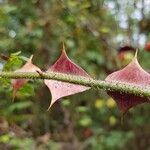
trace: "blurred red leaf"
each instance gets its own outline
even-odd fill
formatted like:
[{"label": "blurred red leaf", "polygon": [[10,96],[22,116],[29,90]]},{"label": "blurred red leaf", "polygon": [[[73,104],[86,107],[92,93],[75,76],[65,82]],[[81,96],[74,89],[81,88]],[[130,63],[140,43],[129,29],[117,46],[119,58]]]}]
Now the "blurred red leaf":
[{"label": "blurred red leaf", "polygon": [[[32,65],[32,61],[33,55],[32,55],[26,64],[21,68],[15,71],[16,72],[34,72],[39,71],[40,72],[41,71],[38,67],[33,64]],[[17,92],[20,88],[24,86],[24,84],[25,84],[30,80],[26,79],[12,79],[13,93],[13,101],[15,97]]]},{"label": "blurred red leaf", "polygon": [[[119,83],[130,84],[137,86],[139,86],[143,88],[144,89],[149,87],[150,83],[150,74],[148,73],[144,70],[142,68],[139,64],[137,58],[137,54],[136,54],[131,63],[126,66],[126,67],[121,70],[115,72],[107,76],[106,81],[110,81]],[[150,102],[150,100],[147,98],[142,97],[133,95],[134,94],[128,94],[120,92],[121,93],[117,92],[108,91],[107,93],[112,97],[113,97],[116,102],[118,105],[120,109],[123,113],[127,112],[130,108],[139,104],[147,102]]]},{"label": "blurred red leaf", "polygon": [[[88,90],[91,87],[81,86],[83,85],[78,85],[70,83],[62,82],[63,81],[48,80],[44,80],[45,83],[49,89],[51,93],[52,97],[52,99],[50,105],[48,109],[59,99],[63,97],[71,95]],[[63,47],[62,53],[60,57],[56,62],[55,64],[51,66],[48,70],[48,72],[54,72],[68,74],[72,75],[83,76],[89,78],[91,78],[90,77],[85,71],[70,60],[67,55]]]},{"label": "blurred red leaf", "polygon": [[88,128],[85,128],[83,132],[83,136],[86,138],[88,138],[93,135],[93,132],[91,128],[87,127]]}]

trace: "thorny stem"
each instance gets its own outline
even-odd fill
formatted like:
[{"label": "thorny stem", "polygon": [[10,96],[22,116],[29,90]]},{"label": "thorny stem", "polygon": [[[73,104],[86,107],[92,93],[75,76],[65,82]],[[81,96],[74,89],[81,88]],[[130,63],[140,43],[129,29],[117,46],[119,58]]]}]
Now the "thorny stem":
[{"label": "thorny stem", "polygon": [[103,89],[107,91],[115,91],[121,93],[125,93],[134,95],[144,97],[146,97],[150,99],[150,88],[144,88],[140,86],[126,83],[112,82],[105,81],[99,80],[97,80],[90,78],[78,76],[65,74],[52,72],[31,72],[0,72],[0,78],[15,79],[49,79],[61,81],[70,83],[74,83],[74,84],[97,88],[99,88]]}]

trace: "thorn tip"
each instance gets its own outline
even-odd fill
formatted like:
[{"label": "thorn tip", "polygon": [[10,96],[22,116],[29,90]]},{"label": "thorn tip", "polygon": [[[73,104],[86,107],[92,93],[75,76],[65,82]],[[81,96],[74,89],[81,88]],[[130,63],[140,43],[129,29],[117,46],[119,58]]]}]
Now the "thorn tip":
[{"label": "thorn tip", "polygon": [[137,58],[137,55],[139,50],[137,49],[136,48],[135,56],[133,57]]},{"label": "thorn tip", "polygon": [[63,41],[62,45],[63,43],[62,49],[65,50],[65,45]]},{"label": "thorn tip", "polygon": [[62,48],[62,54],[68,55],[66,54],[65,45],[63,41],[62,45],[63,43]]},{"label": "thorn tip", "polygon": [[34,55],[31,55],[28,61],[28,62],[32,62],[33,56]]},{"label": "thorn tip", "polygon": [[53,104],[54,103],[50,103],[49,107],[48,107],[47,111],[51,110],[50,109]]}]

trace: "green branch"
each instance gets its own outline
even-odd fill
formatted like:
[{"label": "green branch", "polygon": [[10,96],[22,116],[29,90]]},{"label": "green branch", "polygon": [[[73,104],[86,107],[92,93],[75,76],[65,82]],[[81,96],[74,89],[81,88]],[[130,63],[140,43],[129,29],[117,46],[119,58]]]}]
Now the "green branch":
[{"label": "green branch", "polygon": [[82,77],[80,76],[70,75],[59,73],[50,72],[44,73],[34,72],[36,73],[30,72],[0,72],[0,78],[15,79],[51,79],[65,82],[72,83],[79,85],[82,85],[94,88],[99,88],[103,89],[107,91],[116,91],[120,93],[124,93],[131,94],[143,97],[147,97],[150,98],[150,88],[144,88],[140,86],[125,83],[113,82],[103,81],[99,80],[95,80],[91,78]]}]

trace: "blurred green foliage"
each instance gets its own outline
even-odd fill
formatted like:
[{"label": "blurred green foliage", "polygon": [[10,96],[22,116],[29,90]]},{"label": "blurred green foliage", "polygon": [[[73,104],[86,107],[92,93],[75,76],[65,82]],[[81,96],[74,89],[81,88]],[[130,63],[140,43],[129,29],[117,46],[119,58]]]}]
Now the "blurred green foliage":
[{"label": "blurred green foliage", "polygon": [[[0,70],[11,71],[18,69],[25,63],[32,54],[34,54],[33,62],[43,70],[46,70],[59,57],[62,46],[62,42],[65,42],[67,53],[72,60],[83,68],[94,78],[103,79],[110,73],[120,68],[122,64],[118,57],[118,48],[124,44],[130,44],[139,50],[139,60],[143,67],[148,70],[150,66],[150,53],[144,49],[145,42],[150,41],[149,28],[143,24],[147,25],[149,15],[148,2],[139,0],[135,1],[107,0],[44,0],[0,0]],[[98,89],[93,90],[65,98],[54,105],[50,111],[46,111],[50,102],[50,94],[48,90],[44,85],[42,81],[31,81],[22,88],[17,94],[15,101],[12,104],[12,89],[10,80],[0,79],[0,149],[32,149],[45,150],[49,149],[54,150],[110,150],[149,150],[150,146],[150,132],[149,107],[147,104],[139,106],[135,109],[131,109],[124,117],[123,124],[121,121],[122,116],[119,112],[114,101],[103,92]],[[126,56],[125,65],[129,62],[131,58],[130,52]]]}]

